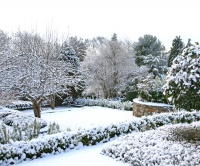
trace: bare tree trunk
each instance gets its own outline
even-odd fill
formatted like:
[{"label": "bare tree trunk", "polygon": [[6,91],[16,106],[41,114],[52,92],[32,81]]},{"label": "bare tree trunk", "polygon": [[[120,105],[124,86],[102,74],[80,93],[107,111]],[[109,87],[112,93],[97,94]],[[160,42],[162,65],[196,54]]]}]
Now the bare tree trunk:
[{"label": "bare tree trunk", "polygon": [[34,103],[32,100],[33,104],[33,108],[35,117],[41,118],[41,108],[40,103],[35,100]]},{"label": "bare tree trunk", "polygon": [[33,98],[32,96],[28,95],[28,98],[32,101],[33,107],[33,109],[35,117],[41,118],[41,104],[43,100],[44,99],[40,99],[38,100]]},{"label": "bare tree trunk", "polygon": [[49,96],[50,101],[50,105],[51,109],[55,109],[55,95],[54,94]]}]

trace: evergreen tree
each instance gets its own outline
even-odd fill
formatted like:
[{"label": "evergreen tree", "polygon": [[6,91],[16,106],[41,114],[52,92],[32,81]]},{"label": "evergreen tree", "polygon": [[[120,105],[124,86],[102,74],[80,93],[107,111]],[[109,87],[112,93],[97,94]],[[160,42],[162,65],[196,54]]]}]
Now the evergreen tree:
[{"label": "evergreen tree", "polygon": [[117,35],[118,34],[114,33],[111,38],[111,41],[117,41]]},{"label": "evergreen tree", "polygon": [[174,59],[180,54],[181,54],[184,48],[184,43],[183,43],[181,38],[180,36],[176,36],[174,40],[172,41],[172,45],[169,56],[168,61],[168,67],[169,67],[171,66]]},{"label": "evergreen tree", "polygon": [[75,52],[76,56],[78,57],[80,61],[83,61],[85,56],[86,56],[87,53],[86,52],[89,45],[89,41],[87,40],[88,39],[84,40],[81,38],[78,39],[75,35],[75,37],[70,37],[67,41],[68,44],[72,47]]},{"label": "evergreen tree", "polygon": [[71,91],[67,94],[73,96],[73,98],[76,98],[81,95],[81,94],[85,88],[85,81],[82,74],[80,67],[80,59],[76,54],[76,52],[70,44],[66,41],[67,42],[64,42],[61,49],[61,54],[63,55],[63,59],[67,62],[66,63],[70,64],[71,67],[72,65],[73,70],[71,71],[66,71],[66,75],[72,76],[73,79],[72,82],[76,82],[75,87],[73,83],[69,88],[70,90]]},{"label": "evergreen tree", "polygon": [[186,46],[187,47],[188,47],[192,46],[191,41],[191,39],[189,38],[187,43]]},{"label": "evergreen tree", "polygon": [[193,109],[199,110],[200,108],[200,55],[200,47],[197,42],[196,45],[185,48],[182,54],[177,56],[172,63],[171,69],[166,77],[166,82],[164,86],[164,92],[168,99],[168,100],[174,104],[176,108],[181,108],[185,109],[189,111]]},{"label": "evergreen tree", "polygon": [[134,42],[133,46],[135,53],[136,57],[135,59],[135,63],[139,66],[145,65],[144,60],[145,57],[151,54],[153,57],[157,57],[162,55],[162,54],[165,49],[165,48],[160,41],[161,40],[158,40],[156,36],[154,36],[146,34],[138,39],[138,42]]}]

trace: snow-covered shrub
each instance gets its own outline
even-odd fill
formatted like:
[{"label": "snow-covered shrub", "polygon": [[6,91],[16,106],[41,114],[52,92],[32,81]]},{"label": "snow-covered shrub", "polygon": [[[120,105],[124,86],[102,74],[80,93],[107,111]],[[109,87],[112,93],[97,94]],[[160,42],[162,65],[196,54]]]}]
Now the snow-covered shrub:
[{"label": "snow-covered shrub", "polygon": [[[32,102],[28,101],[16,100],[17,101],[13,101],[8,104],[4,105],[3,106],[7,108],[19,110],[29,109],[33,108]],[[50,104],[46,101],[42,101],[44,102],[40,105],[44,106],[48,106]]]},{"label": "snow-covered shrub", "polygon": [[154,78],[155,77],[151,74],[150,74],[146,77],[148,78],[143,79],[138,85],[138,90],[140,98],[146,101],[151,102],[167,103],[166,97],[163,94],[163,87],[164,83],[162,79],[161,78],[157,76]]},{"label": "snow-covered shrub", "polygon": [[164,86],[164,92],[168,99],[168,100],[174,104],[176,108],[183,108],[189,111],[193,109],[200,109],[200,56],[200,47],[198,43],[194,45],[186,48],[181,55],[177,56],[173,61],[171,68],[167,76],[166,77],[166,82]]},{"label": "snow-covered shrub", "polygon": [[50,123],[50,126],[49,124],[47,132],[49,135],[59,133],[60,131],[60,126],[54,122],[52,123]]},{"label": "snow-covered shrub", "polygon": [[132,102],[128,101],[124,102],[116,100],[100,99],[91,99],[79,98],[75,100],[74,103],[78,105],[89,106],[99,106],[111,108],[115,109],[126,110],[132,110]]},{"label": "snow-covered shrub", "polygon": [[16,110],[12,110],[7,108],[1,107],[0,108],[1,112],[0,113],[0,143],[3,144],[9,143],[9,144],[14,141],[23,141],[21,140],[28,141],[34,139],[32,138],[37,138],[42,135],[53,134],[60,132],[60,128],[58,124],[54,123],[51,124],[47,126],[47,122],[39,118],[36,118],[32,116],[24,114]]},{"label": "snow-covered shrub", "polygon": [[13,123],[12,126],[12,128],[7,126],[3,123],[1,123],[0,128],[0,143],[4,144],[9,143],[12,141],[30,140],[39,136],[41,127],[40,128],[40,123],[35,120],[33,123],[27,123],[27,122],[23,125]]},{"label": "snow-covered shrub", "polygon": [[176,140],[181,141],[200,141],[200,126],[189,125],[185,126],[187,125],[183,126],[179,126],[171,128],[170,129],[169,133],[170,131],[170,133]]},{"label": "snow-covered shrub", "polygon": [[0,125],[0,142],[1,144],[5,144],[9,142],[10,140],[10,131],[7,127],[6,125],[1,122]]},{"label": "snow-covered shrub", "polygon": [[47,126],[46,120],[45,122],[43,119],[34,117],[34,116],[27,115],[22,113],[18,111],[16,112],[12,112],[14,113],[10,114],[2,119],[3,123],[4,123],[9,126],[12,126],[14,122],[16,125],[20,125],[23,129],[26,125],[26,123],[31,124],[33,124],[35,120],[39,123],[40,123],[41,128],[45,128],[43,127]]},{"label": "snow-covered shrub", "polygon": [[128,162],[130,164],[135,166],[152,165],[173,165],[178,166],[189,165],[193,165],[195,166],[200,165],[199,154],[200,156],[200,148],[197,144],[185,142],[180,142],[175,139],[170,135],[169,130],[174,126],[171,125],[163,127],[154,130],[144,132],[134,133],[119,138],[107,145],[102,149],[102,154],[109,156],[117,160],[120,160],[124,162]]},{"label": "snow-covered shrub", "polygon": [[4,105],[4,107],[12,109],[15,109],[20,110],[33,108],[32,103],[27,101],[15,101],[17,102],[12,102],[6,105]]}]

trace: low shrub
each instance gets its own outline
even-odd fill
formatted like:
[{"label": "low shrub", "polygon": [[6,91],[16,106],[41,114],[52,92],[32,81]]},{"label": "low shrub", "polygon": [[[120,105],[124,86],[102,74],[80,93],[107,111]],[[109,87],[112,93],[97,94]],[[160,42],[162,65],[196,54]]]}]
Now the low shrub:
[{"label": "low shrub", "polygon": [[155,77],[151,74],[150,74],[143,80],[142,81],[142,82],[138,84],[138,87],[139,97],[146,101],[150,102],[167,103],[167,100],[166,95],[165,97],[163,93],[164,89],[163,88],[164,82],[161,78],[157,77],[153,78]]},{"label": "low shrub", "polygon": [[196,127],[198,126],[176,126],[178,127],[170,128],[170,133],[174,138],[175,140],[182,141],[189,141],[187,142],[196,141],[200,141],[200,126]]},{"label": "low shrub", "polygon": [[79,98],[74,101],[74,102],[76,105],[89,106],[98,106],[111,108],[115,109],[126,110],[132,110],[132,102],[128,101],[123,102],[121,101],[116,100],[115,102],[115,100],[101,99],[91,99]]}]

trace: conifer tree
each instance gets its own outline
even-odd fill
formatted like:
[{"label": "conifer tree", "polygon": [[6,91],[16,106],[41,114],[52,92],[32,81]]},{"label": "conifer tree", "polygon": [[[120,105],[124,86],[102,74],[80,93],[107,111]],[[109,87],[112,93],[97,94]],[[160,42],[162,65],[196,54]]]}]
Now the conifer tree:
[{"label": "conifer tree", "polygon": [[172,41],[172,45],[169,56],[168,61],[168,67],[169,67],[171,66],[174,59],[180,54],[181,54],[184,48],[184,43],[183,43],[181,38],[180,36],[176,36],[174,40]]},{"label": "conifer tree", "polygon": [[161,40],[158,40],[156,36],[154,36],[146,34],[138,39],[138,42],[134,42],[133,48],[134,48],[135,53],[136,57],[135,59],[135,63],[139,66],[145,65],[144,60],[146,56],[151,55],[154,57],[156,57],[161,56],[165,48],[160,41]]},{"label": "conifer tree", "polygon": [[167,97],[170,102],[174,104],[176,108],[182,108],[187,110],[190,111],[193,109],[199,110],[200,108],[200,55],[200,47],[198,43],[196,43],[196,45],[191,46],[184,49],[183,53],[178,55],[174,60],[172,63],[172,65],[168,74],[166,77],[166,81],[164,87],[164,93]]}]

